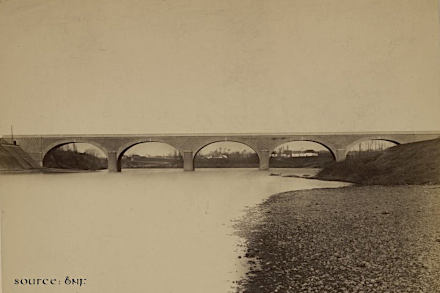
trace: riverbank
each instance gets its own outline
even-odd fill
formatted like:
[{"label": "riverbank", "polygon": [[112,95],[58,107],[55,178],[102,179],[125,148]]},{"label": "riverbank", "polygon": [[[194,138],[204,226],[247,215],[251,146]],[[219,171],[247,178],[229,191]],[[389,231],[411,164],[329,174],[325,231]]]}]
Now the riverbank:
[{"label": "riverbank", "polygon": [[318,173],[316,178],[322,180],[330,180],[343,181],[366,185],[395,185],[440,184],[440,139],[398,145],[380,152],[376,152],[370,155],[358,157],[349,157],[344,161],[331,164]]},{"label": "riverbank", "polygon": [[244,221],[237,224],[238,234],[246,239],[248,250],[244,256],[252,266],[247,278],[240,282],[240,292],[440,292],[440,286],[440,186],[356,186],[333,189],[318,189],[281,193],[272,196],[261,204],[249,211]]}]

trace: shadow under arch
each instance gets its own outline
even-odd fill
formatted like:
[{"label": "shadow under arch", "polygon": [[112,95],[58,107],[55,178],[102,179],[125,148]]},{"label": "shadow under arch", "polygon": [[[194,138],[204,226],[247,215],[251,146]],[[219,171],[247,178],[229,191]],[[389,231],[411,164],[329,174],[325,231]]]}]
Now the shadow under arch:
[{"label": "shadow under arch", "polygon": [[[172,149],[176,152],[177,156],[177,157],[181,163],[181,167],[180,165],[178,165],[174,167],[162,167],[165,168],[182,168],[183,166],[183,158],[182,154],[179,149],[169,143],[158,140],[142,140],[140,141],[130,142],[121,147],[118,151],[117,158],[117,165],[118,171],[122,171],[122,160],[124,156],[129,150],[134,148],[137,146],[144,145],[148,146],[148,144],[160,144],[167,147],[167,148]],[[145,168],[152,168],[150,167],[142,167]],[[152,167],[155,168],[159,168],[157,167]]]},{"label": "shadow under arch", "polygon": [[[104,154],[105,158],[105,169],[107,169],[108,165],[108,153],[107,149],[100,144],[92,141],[82,140],[64,140],[62,141],[58,141],[51,144],[46,147],[42,153],[42,159],[41,159],[43,167],[47,164],[48,156],[56,150],[62,147],[63,146],[71,144],[83,144],[92,146],[99,150]],[[81,154],[85,154],[83,153],[78,153]]]},{"label": "shadow under arch", "polygon": [[[261,156],[260,154],[255,148],[248,144],[244,142],[237,140],[231,140],[227,139],[229,140],[219,140],[213,141],[206,143],[199,147],[197,149],[193,154],[193,159],[192,157],[194,169],[197,167],[199,168],[202,166],[197,166],[197,159],[200,154],[201,151],[206,148],[212,145],[222,143],[230,143],[245,146],[245,148],[252,150],[252,154],[255,154],[257,159],[254,165],[256,165],[248,168],[258,168],[261,160]],[[227,167],[216,167],[219,168],[229,168]]]}]

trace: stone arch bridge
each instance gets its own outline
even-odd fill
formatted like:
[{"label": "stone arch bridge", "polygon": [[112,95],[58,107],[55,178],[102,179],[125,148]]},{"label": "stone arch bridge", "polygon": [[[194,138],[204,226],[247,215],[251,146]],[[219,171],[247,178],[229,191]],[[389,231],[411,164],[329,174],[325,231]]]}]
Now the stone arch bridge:
[{"label": "stone arch bridge", "polygon": [[[433,139],[440,137],[440,131],[436,132],[382,132],[360,133],[297,133],[275,134],[162,134],[151,135],[147,134],[141,135],[24,135],[14,136],[13,140],[42,167],[44,157],[51,149],[67,143],[88,143],[99,148],[107,155],[109,172],[121,172],[121,159],[125,151],[135,145],[147,142],[161,142],[172,146],[182,154],[184,164],[184,170],[189,171],[194,170],[194,159],[199,150],[212,143],[226,141],[242,143],[250,147],[259,155],[259,169],[264,170],[269,169],[270,154],[280,145],[288,142],[299,141],[311,141],[322,145],[330,151],[337,162],[345,159],[350,148],[360,142],[367,140],[385,140],[400,144]],[[12,141],[11,136],[2,136],[7,141]]]}]

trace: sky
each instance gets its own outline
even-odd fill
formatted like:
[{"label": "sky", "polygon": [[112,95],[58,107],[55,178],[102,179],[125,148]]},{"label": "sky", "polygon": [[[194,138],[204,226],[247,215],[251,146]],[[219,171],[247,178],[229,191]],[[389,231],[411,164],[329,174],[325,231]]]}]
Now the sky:
[{"label": "sky", "polygon": [[440,44],[439,5],[438,0],[224,0],[220,1],[200,0],[124,0],[0,0],[0,134],[9,134],[11,124],[17,134],[220,133],[374,131],[419,130],[440,130]]},{"label": "sky", "polygon": [[149,156],[156,156],[173,155],[176,151],[178,152],[175,148],[169,145],[164,143],[154,142],[148,142],[146,143],[142,143],[134,146],[128,149],[124,154],[124,155],[129,156],[134,154],[138,155]]}]

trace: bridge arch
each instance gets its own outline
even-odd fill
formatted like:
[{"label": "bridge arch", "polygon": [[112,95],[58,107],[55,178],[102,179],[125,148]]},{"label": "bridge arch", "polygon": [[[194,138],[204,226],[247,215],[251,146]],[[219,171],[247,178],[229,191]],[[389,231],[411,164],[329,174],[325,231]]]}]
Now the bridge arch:
[{"label": "bridge arch", "polygon": [[322,168],[336,160],[336,155],[333,151],[332,148],[325,144],[316,141],[308,140],[290,140],[276,145],[269,154],[269,160],[268,164],[269,168],[307,168],[311,167],[316,168]]},{"label": "bridge arch", "polygon": [[294,139],[292,140],[285,141],[276,145],[269,150],[269,154],[272,154],[276,149],[284,144],[298,142],[312,142],[318,144],[322,146],[329,151],[335,161],[337,159],[337,155],[336,148],[333,146],[327,143],[316,140],[303,139],[297,140],[299,139]]},{"label": "bridge arch", "polygon": [[179,148],[172,144],[166,141],[159,139],[137,139],[139,140],[134,140],[126,143],[119,147],[118,151],[117,152],[117,158],[120,159],[121,159],[125,152],[129,150],[131,148],[137,145],[145,143],[162,143],[168,145],[172,147],[181,153],[181,151]]},{"label": "bridge arch", "polygon": [[238,140],[228,139],[219,140],[221,139],[217,140],[216,140],[205,143],[197,147],[195,151],[193,152],[192,161],[194,167],[195,165],[195,160],[198,154],[205,148],[211,145],[218,143],[233,143],[242,145],[248,148],[254,152],[257,156],[258,160],[258,164],[260,164],[261,158],[261,154],[257,148],[249,144],[249,143]]},{"label": "bridge arch", "polygon": [[69,144],[74,143],[83,143],[92,145],[96,147],[102,151],[106,156],[108,159],[108,152],[107,148],[100,144],[94,141],[90,141],[86,139],[85,140],[79,139],[63,139],[65,140],[60,140],[52,143],[47,146],[43,149],[41,159],[43,160],[46,155],[52,150],[58,147]]},{"label": "bridge arch", "polygon": [[163,144],[163,145],[173,149],[178,153],[179,157],[183,160],[182,152],[175,146],[165,141],[158,139],[140,139],[142,140],[137,140],[128,142],[123,145],[118,149],[116,159],[117,157],[117,171],[121,171],[122,167],[122,159],[125,153],[134,147],[144,144]]},{"label": "bridge arch", "polygon": [[401,143],[401,142],[393,138],[388,137],[384,136],[372,136],[370,137],[364,137],[356,140],[348,145],[345,149],[345,157],[346,157],[348,153],[352,150],[354,146],[361,144],[362,142],[373,141],[384,141],[388,142],[393,143],[396,145],[402,144]]},{"label": "bridge arch", "polygon": [[[74,165],[78,167],[59,167],[59,165],[63,162],[56,159],[57,155],[53,154],[54,157],[48,157],[50,153],[56,149],[66,145],[73,144],[84,144],[89,146],[94,147],[98,150],[100,150],[105,157],[105,167],[103,166],[101,167],[108,168],[108,151],[105,147],[98,143],[94,141],[74,139],[65,139],[61,140],[51,143],[45,147],[41,153],[41,157],[40,166],[46,167],[48,166],[44,164],[54,165],[54,161],[57,167],[53,166],[51,168],[71,168],[78,169],[84,168],[88,169],[91,167],[85,167],[88,163],[84,166],[84,161],[78,165],[78,157],[76,157]],[[65,155],[61,156],[62,159],[67,159],[67,162],[63,163],[69,165],[71,159],[75,158],[76,154],[71,154],[66,157]],[[99,154],[96,158],[102,158]],[[104,163],[96,163],[96,162],[92,164],[102,164]],[[94,151],[95,157],[96,155],[96,151]],[[82,168],[78,166],[82,164]],[[83,152],[88,154],[88,151]],[[59,154],[57,159],[60,159]],[[83,161],[81,158],[79,162]],[[52,163],[49,162],[52,160]]]}]

